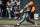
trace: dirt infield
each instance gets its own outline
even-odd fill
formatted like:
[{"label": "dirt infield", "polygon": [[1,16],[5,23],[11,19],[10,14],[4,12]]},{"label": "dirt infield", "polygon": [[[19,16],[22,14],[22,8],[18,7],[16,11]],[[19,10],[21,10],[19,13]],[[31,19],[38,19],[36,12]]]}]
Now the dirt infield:
[{"label": "dirt infield", "polygon": [[26,25],[14,26],[13,24],[9,25],[4,24],[0,24],[0,27],[40,27],[40,25],[34,26],[36,25]]}]

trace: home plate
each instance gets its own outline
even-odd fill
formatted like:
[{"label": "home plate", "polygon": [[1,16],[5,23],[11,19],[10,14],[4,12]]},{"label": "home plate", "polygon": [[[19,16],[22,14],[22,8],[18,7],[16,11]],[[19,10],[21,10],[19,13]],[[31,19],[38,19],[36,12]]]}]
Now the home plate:
[{"label": "home plate", "polygon": [[3,25],[6,27],[11,27],[8,25]]}]

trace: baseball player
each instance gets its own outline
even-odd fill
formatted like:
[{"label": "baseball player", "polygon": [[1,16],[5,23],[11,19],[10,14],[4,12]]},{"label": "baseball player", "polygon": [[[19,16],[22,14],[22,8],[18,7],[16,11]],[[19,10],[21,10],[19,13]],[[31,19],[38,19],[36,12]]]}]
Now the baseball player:
[{"label": "baseball player", "polygon": [[15,26],[19,26],[26,18],[26,21],[32,23],[33,25],[34,23],[36,27],[37,25],[38,24],[34,22],[30,20],[29,21],[29,17],[31,13],[29,12],[34,12],[35,8],[33,5],[34,3],[32,1],[30,2],[24,7],[25,8],[20,11],[21,13],[25,13],[24,14],[19,24],[18,22]]}]

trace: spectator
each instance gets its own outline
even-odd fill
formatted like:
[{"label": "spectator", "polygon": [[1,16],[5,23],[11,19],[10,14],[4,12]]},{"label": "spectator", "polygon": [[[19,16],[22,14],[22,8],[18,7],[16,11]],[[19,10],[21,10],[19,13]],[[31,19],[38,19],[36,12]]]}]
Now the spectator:
[{"label": "spectator", "polygon": [[20,15],[19,11],[20,13],[19,5],[20,7],[20,2],[18,0],[17,4],[17,8],[16,12],[19,12],[17,13],[16,14],[16,18],[15,19],[19,18],[20,20]]},{"label": "spectator", "polygon": [[12,7],[10,3],[8,1],[7,7],[9,18],[10,20],[11,18],[11,13]]}]

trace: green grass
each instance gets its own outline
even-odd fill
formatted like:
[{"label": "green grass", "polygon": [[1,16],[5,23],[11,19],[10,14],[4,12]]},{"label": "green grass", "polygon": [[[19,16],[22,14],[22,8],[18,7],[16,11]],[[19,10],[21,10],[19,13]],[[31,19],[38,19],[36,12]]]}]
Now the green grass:
[{"label": "green grass", "polygon": [[[19,23],[19,21],[0,21],[0,24],[15,24]],[[25,21],[21,24],[32,24]],[[40,21],[34,21],[38,24],[40,24]]]}]

